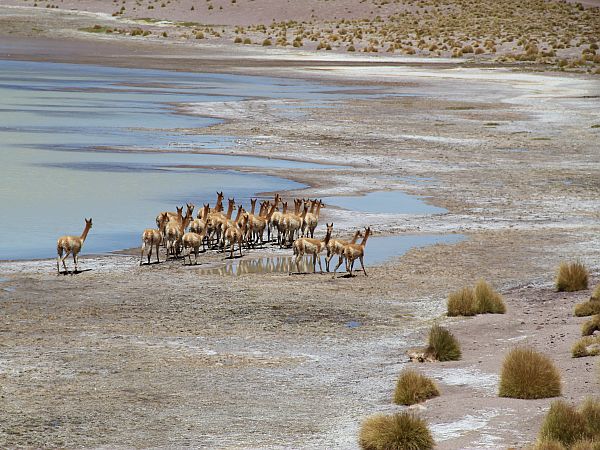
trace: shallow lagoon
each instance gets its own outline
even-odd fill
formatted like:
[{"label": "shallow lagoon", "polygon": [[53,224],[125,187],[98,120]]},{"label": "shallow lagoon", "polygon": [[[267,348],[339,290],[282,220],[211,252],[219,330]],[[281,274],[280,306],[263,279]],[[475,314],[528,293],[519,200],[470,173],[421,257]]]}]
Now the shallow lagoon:
[{"label": "shallow lagoon", "polygon": [[[299,112],[305,105],[327,107],[328,102],[356,96],[353,86],[333,88],[299,80],[216,74],[203,74],[62,64],[0,60],[0,202],[6,212],[0,218],[0,259],[22,259],[54,257],[56,237],[65,234],[80,234],[83,228],[83,217],[93,217],[94,225],[85,247],[85,253],[100,253],[139,245],[139,236],[144,228],[153,226],[157,211],[173,210],[175,205],[190,201],[198,205],[214,201],[216,190],[223,190],[227,196],[244,201],[259,192],[297,189],[303,186],[287,179],[223,170],[226,166],[271,167],[286,169],[335,168],[308,163],[274,159],[186,153],[181,149],[225,150],[234,144],[236,136],[218,136],[186,133],[182,129],[198,129],[217,123],[219,119],[177,114],[174,104],[240,100],[257,97],[296,100]],[[328,199],[336,205],[360,211],[364,202],[371,205],[385,203],[392,195],[405,213],[434,212],[419,199],[396,192],[369,194],[365,197]],[[14,229],[28,236],[26,240],[14,238]]]},{"label": "shallow lagoon", "polygon": [[[443,243],[448,244],[457,243],[464,239],[464,235],[454,234],[447,235],[439,234],[424,234],[420,235],[410,234],[392,236],[372,237],[368,240],[365,252],[365,268],[368,274],[370,266],[381,264],[395,257],[401,256],[413,248]],[[292,272],[309,273],[313,271],[311,257],[303,257],[297,266],[293,257],[285,255],[277,255],[266,257],[252,257],[230,261],[216,267],[202,268],[198,271],[202,275],[209,274],[235,276],[257,273],[288,273]],[[334,257],[331,261],[330,271],[336,267],[339,257]],[[361,270],[360,261],[356,260],[354,267],[357,272]],[[337,271],[342,274],[346,271],[344,262]],[[321,257],[322,267],[325,272],[324,252]],[[319,267],[317,262],[316,271]]]},{"label": "shallow lagoon", "polygon": [[[278,178],[224,171],[182,168],[177,166],[241,166],[299,168],[317,167],[313,164],[271,159],[182,153],[180,148],[205,149],[223,149],[232,145],[235,137],[181,133],[178,129],[200,128],[216,123],[217,119],[177,114],[172,105],[184,102],[233,101],[259,96],[317,101],[338,98],[344,94],[327,94],[325,87],[301,81],[227,75],[197,74],[65,64],[7,61],[0,61],[0,155],[2,166],[0,185],[0,203],[11,213],[0,216],[0,259],[42,258],[54,256],[56,238],[62,234],[80,234],[84,217],[94,217],[94,227],[85,246],[86,253],[108,251],[138,245],[141,230],[154,224],[155,214],[187,200],[198,203],[214,201],[214,191],[223,189],[228,196],[244,199],[258,192],[299,188],[300,184]],[[92,151],[99,147],[155,150],[150,153]],[[28,235],[28,239],[17,241],[10,236],[15,227]]]}]

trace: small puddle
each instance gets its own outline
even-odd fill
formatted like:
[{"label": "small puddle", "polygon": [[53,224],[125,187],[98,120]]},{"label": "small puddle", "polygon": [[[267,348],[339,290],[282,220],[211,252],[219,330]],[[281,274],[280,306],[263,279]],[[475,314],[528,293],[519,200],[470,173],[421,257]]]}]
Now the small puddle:
[{"label": "small puddle", "polygon": [[422,197],[415,196],[407,194],[401,191],[377,191],[362,196],[328,197],[326,203],[350,210],[367,213],[378,214],[442,214],[447,212],[446,209],[427,204]]},{"label": "small puddle", "polygon": [[[412,249],[441,243],[450,244],[456,243],[464,239],[463,235],[454,234],[448,235],[436,234],[434,235],[407,235],[375,237],[369,239],[365,253],[365,267],[368,272],[369,266],[380,264],[393,258],[401,256]],[[292,255],[277,255],[278,256],[252,257],[246,257],[235,261],[229,262],[217,267],[204,268],[197,271],[201,275],[213,275],[234,276],[259,273],[313,273],[311,257],[305,257],[301,259],[297,268]],[[330,271],[334,269],[338,262],[338,258],[334,257],[331,261]],[[324,254],[321,258],[323,270],[325,271],[325,265]],[[354,267],[356,271],[360,269],[360,264],[357,260]],[[344,263],[337,272],[343,274]],[[319,266],[317,262],[317,272]]]},{"label": "small puddle", "polygon": [[0,287],[1,287],[3,291],[10,292],[14,292],[15,290],[15,288],[10,286],[3,286],[3,284],[8,282],[10,281],[9,279],[0,277]]}]

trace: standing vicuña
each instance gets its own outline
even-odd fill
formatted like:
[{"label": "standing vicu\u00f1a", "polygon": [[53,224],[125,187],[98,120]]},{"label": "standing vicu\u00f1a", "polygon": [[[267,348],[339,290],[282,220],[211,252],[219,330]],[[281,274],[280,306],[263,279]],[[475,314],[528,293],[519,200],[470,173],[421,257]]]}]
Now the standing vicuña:
[{"label": "standing vicu\u00f1a", "polygon": [[142,236],[142,241],[140,267],[142,264],[144,252],[147,251],[148,265],[150,263],[153,247],[156,248],[157,263],[160,262],[159,255],[159,247],[163,240],[163,234],[165,226],[169,219],[168,213],[164,212],[159,216],[158,227],[157,229],[145,229]]},{"label": "standing vicu\u00f1a", "polygon": [[[344,247],[343,254],[346,259],[346,269],[350,274],[352,276],[353,265],[355,260],[359,258],[365,277],[367,274],[364,265],[364,252],[366,244],[371,232],[370,227],[367,227],[362,242],[359,244],[348,244]],[[334,270],[334,276],[335,278],[335,273],[340,266],[342,262],[341,257],[339,263]]]},{"label": "standing vicu\u00f1a", "polygon": [[333,223],[331,224],[327,224],[327,230],[325,238],[322,240],[311,238],[299,238],[294,241],[293,246],[293,253],[295,256],[295,262],[298,272],[300,271],[299,260],[305,255],[312,255],[313,271],[314,273],[316,270],[316,263],[318,258],[320,270],[322,274],[322,268],[320,254],[327,246],[330,239],[333,227]]},{"label": "standing vicu\u00f1a", "polygon": [[[88,234],[89,231],[92,227],[92,218],[88,219],[85,219],[85,227],[83,232],[80,237],[74,236],[63,236],[58,239],[57,244],[57,251],[58,255],[57,262],[57,268],[59,274],[61,261],[66,272],[68,272],[65,261],[69,254],[73,255],[75,270],[76,273],[78,270],[78,255]],[[65,253],[63,257],[63,252]]]},{"label": "standing vicu\u00f1a", "polygon": [[339,239],[330,239],[327,246],[327,256],[325,257],[326,267],[327,272],[331,271],[330,270],[330,262],[334,255],[339,255],[339,263],[343,262],[344,252],[344,248],[349,244],[355,244],[358,238],[362,236],[361,230],[357,230],[354,235],[351,241],[347,241]]}]

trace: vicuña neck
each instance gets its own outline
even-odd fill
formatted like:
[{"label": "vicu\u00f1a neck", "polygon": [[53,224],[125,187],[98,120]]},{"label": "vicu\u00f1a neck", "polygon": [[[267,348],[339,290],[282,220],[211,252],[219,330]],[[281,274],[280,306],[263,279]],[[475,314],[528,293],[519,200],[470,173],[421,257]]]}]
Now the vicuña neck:
[{"label": "vicu\u00f1a neck", "polygon": [[90,225],[86,223],[86,225],[82,234],[80,237],[82,241],[86,241],[84,240],[86,239],[90,229]]}]

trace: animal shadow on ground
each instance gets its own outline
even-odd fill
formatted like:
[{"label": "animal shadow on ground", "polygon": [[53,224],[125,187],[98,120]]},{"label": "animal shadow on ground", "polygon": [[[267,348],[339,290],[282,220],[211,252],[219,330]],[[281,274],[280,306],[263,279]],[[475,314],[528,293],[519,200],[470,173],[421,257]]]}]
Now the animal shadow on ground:
[{"label": "animal shadow on ground", "polygon": [[70,271],[68,270],[59,272],[59,275],[65,275],[63,276],[70,275],[77,275],[86,272],[94,270],[90,268],[86,268],[88,269],[76,270]]}]

